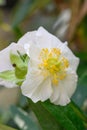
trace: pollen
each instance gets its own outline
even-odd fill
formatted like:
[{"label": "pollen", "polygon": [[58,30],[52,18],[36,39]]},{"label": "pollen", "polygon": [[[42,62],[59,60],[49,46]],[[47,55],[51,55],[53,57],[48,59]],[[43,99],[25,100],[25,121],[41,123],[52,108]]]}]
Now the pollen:
[{"label": "pollen", "polygon": [[61,50],[57,48],[53,48],[49,49],[47,48],[45,48],[41,50],[39,58],[40,62],[38,66],[41,71],[42,69],[42,74],[45,76],[50,76],[52,83],[54,86],[57,86],[60,80],[62,80],[66,77],[67,73],[66,72],[69,66],[69,62],[68,59],[63,56],[62,57],[62,53]]}]

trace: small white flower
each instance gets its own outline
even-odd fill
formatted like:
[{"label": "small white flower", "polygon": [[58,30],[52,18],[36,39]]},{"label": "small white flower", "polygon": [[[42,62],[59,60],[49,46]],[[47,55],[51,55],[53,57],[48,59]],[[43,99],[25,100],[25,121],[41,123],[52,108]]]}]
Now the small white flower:
[{"label": "small white flower", "polygon": [[[21,84],[22,93],[33,100],[33,102],[42,101],[46,101],[44,100],[50,99],[51,102],[57,105],[61,105],[63,106],[69,103],[71,97],[75,91],[78,77],[76,73],[77,68],[79,63],[79,59],[76,57],[74,55],[71,51],[67,46],[67,43],[63,43],[57,38],[48,32],[42,27],[41,27],[36,31],[34,31],[26,33],[21,39],[19,39],[18,43],[13,43],[8,47],[0,52],[0,72],[8,70],[13,70],[14,68],[15,67],[11,64],[10,53],[17,54],[17,50],[18,52],[19,50],[20,54],[26,54],[28,55],[30,59],[28,65],[28,70],[25,81]],[[9,86],[5,84],[7,83],[0,80],[0,84],[3,83],[7,86]],[[13,84],[12,83],[11,87],[14,87],[14,81]]]},{"label": "small white flower", "polygon": [[46,101],[44,100],[50,99],[51,102],[57,105],[61,105],[63,106],[69,103],[71,97],[75,91],[78,77],[76,73],[76,69],[77,69],[79,63],[79,59],[76,57],[74,55],[71,51],[67,46],[67,43],[63,43],[58,39],[54,36],[48,32],[42,27],[41,26],[38,30],[30,33],[25,34],[21,40],[19,40],[19,43],[25,44],[26,43],[28,44],[30,40],[29,49],[28,47],[29,51],[27,49],[27,54],[29,55],[30,59],[28,67],[28,72],[26,78],[21,87],[22,91],[23,94],[33,100],[33,102],[42,101]]}]

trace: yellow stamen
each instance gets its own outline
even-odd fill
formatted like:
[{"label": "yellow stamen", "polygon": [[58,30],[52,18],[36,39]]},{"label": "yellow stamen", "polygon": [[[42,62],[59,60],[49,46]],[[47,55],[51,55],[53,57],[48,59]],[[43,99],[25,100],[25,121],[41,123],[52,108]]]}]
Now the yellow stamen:
[{"label": "yellow stamen", "polygon": [[41,69],[44,76],[50,76],[52,80],[52,84],[54,85],[58,85],[59,80],[63,80],[66,76],[66,74],[67,76],[66,71],[69,66],[69,62],[68,59],[61,55],[61,53],[60,49],[56,48],[53,48],[49,50],[46,48],[45,48],[41,50],[39,60],[40,58],[41,63],[38,65],[39,69]]}]

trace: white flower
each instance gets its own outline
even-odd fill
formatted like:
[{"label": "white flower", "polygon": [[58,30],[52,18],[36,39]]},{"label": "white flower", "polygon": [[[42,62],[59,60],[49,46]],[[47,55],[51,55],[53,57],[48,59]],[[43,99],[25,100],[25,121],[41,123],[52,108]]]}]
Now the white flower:
[{"label": "white flower", "polygon": [[74,55],[71,51],[67,46],[67,43],[63,43],[58,39],[54,36],[48,32],[42,27],[41,26],[38,30],[30,33],[28,33],[22,37],[20,41],[19,39],[19,44],[23,44],[27,43],[27,48],[25,44],[26,51],[30,58],[29,64],[28,67],[28,72],[26,78],[21,87],[22,91],[23,94],[33,100],[33,102],[42,101],[46,101],[44,100],[50,99],[51,102],[57,105],[61,105],[63,106],[69,103],[71,97],[75,91],[78,77],[76,73],[76,69],[77,69],[79,63],[79,59],[76,57]]},{"label": "white flower", "polygon": [[[22,93],[33,100],[33,102],[44,101],[48,99],[50,99],[51,102],[57,105],[61,105],[63,106],[69,103],[71,97],[75,91],[78,77],[76,73],[77,68],[79,63],[79,59],[76,57],[74,55],[71,51],[67,46],[67,43],[63,43],[57,38],[48,32],[42,27],[41,27],[36,31],[34,31],[26,33],[21,39],[19,39],[18,43],[13,43],[8,47],[0,52],[0,72],[8,70],[12,70],[14,69],[14,65],[12,65],[10,57],[10,53],[18,55],[17,54],[17,50],[18,52],[19,50],[20,54],[26,54],[28,55],[30,59],[28,65],[28,69],[27,74],[25,80],[21,85]],[[6,82],[3,81],[5,80],[0,79],[0,84],[3,84],[8,87],[14,87],[14,81],[10,86],[10,83]]]}]

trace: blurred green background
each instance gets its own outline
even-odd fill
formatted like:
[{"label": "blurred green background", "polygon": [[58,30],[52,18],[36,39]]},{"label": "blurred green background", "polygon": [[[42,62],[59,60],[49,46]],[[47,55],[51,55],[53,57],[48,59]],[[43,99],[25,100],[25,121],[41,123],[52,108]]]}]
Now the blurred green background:
[{"label": "blurred green background", "polygon": [[[79,77],[78,86],[76,92],[73,96],[72,99],[82,110],[84,112],[87,114],[87,0],[0,0],[0,50],[4,49],[6,47],[12,42],[17,42],[18,39],[25,33],[32,30],[38,29],[38,27],[42,26],[46,28],[47,30],[55,35],[60,39],[63,41],[68,41],[69,46],[75,54],[77,56],[80,58],[80,64],[78,69],[78,73]],[[24,96],[22,96],[19,89],[18,88],[12,89],[8,89],[1,86],[0,87],[0,123],[8,124],[8,125],[16,128],[20,130],[28,130],[25,126],[29,126],[29,122],[24,122],[23,118],[24,119],[30,121],[31,126],[31,130],[36,129],[34,130],[40,129],[40,127],[33,113],[29,110],[27,100]],[[15,119],[15,113],[19,114],[18,115],[18,120]],[[24,110],[26,110],[28,113],[25,114]],[[2,130],[6,130],[4,129],[2,125]],[[33,129],[32,126],[36,126]],[[31,123],[35,123],[34,125]],[[29,115],[27,114],[30,113]]]}]

